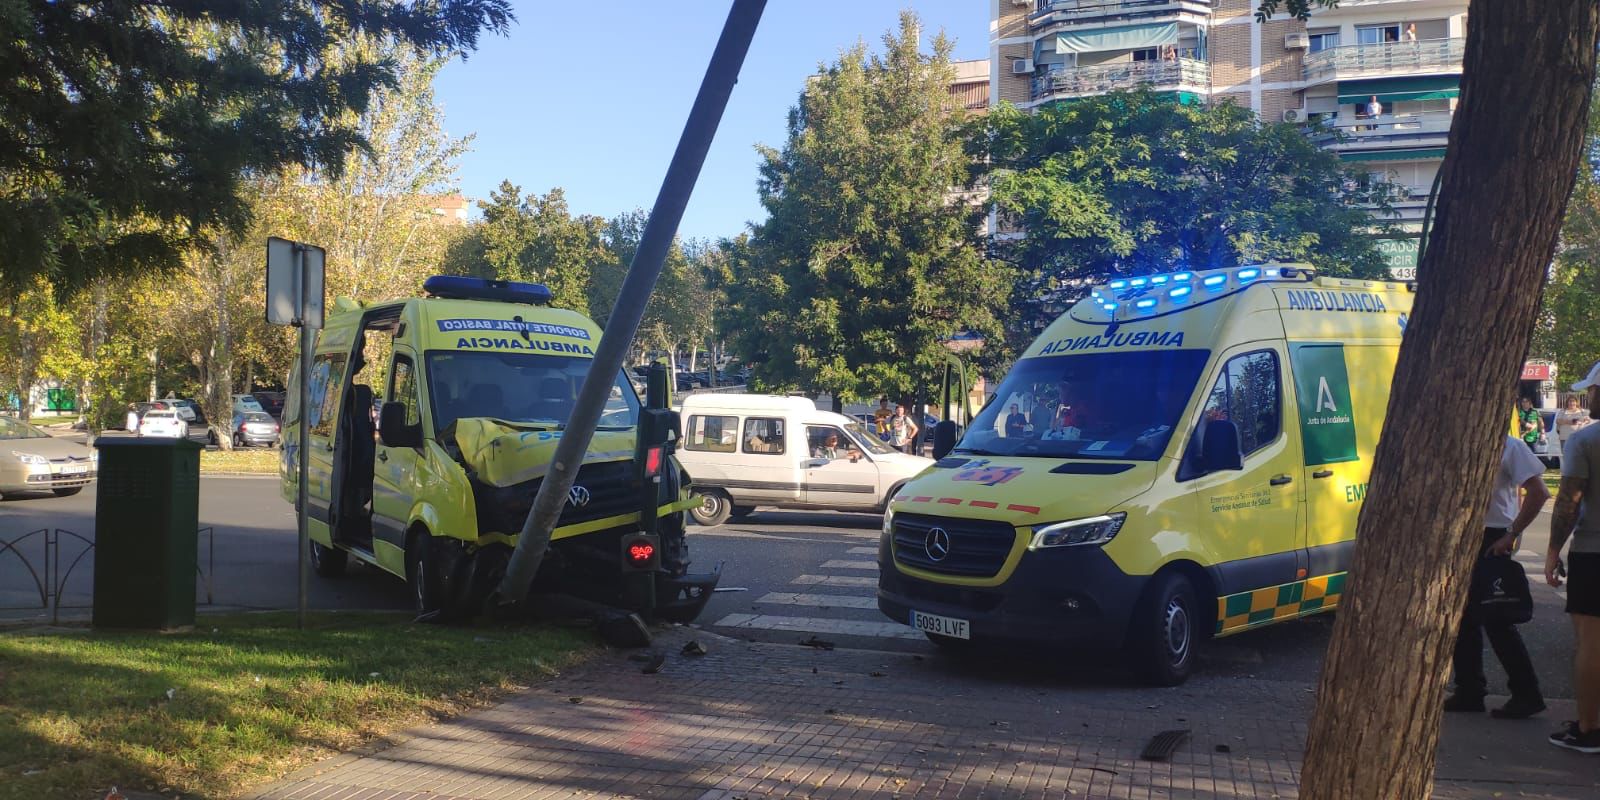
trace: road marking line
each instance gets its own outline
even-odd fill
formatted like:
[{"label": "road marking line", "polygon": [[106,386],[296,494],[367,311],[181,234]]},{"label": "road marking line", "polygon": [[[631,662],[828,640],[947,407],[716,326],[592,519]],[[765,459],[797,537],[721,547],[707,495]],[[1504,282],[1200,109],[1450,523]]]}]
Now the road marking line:
[{"label": "road marking line", "polygon": [[757,629],[803,633],[843,635],[884,638],[919,640],[924,638],[923,634],[904,625],[888,622],[870,622],[770,615],[731,614],[714,623],[714,627]]},{"label": "road marking line", "polygon": [[834,576],[800,575],[791,581],[792,584],[801,585],[815,585],[845,587],[875,587],[878,582],[877,577],[847,576]]},{"label": "road marking line", "polygon": [[861,555],[875,555],[879,552],[879,548],[875,547],[852,547],[847,549],[847,553]]},{"label": "road marking line", "polygon": [[877,603],[875,597],[847,595],[829,595],[798,593],[774,593],[767,594],[753,602],[817,607],[822,608],[837,608],[877,610]]},{"label": "road marking line", "polygon": [[821,568],[826,569],[846,569],[869,570],[878,570],[878,564],[873,561],[830,560],[822,563]]}]

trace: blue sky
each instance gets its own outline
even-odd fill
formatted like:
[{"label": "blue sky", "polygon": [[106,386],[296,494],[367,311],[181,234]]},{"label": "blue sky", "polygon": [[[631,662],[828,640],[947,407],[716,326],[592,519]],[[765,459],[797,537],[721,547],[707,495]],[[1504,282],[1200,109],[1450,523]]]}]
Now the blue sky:
[{"label": "blue sky", "polygon": [[[436,91],[450,135],[476,134],[471,150],[461,161],[460,186],[469,197],[483,200],[503,178],[538,194],[562,186],[574,212],[608,216],[652,203],[730,4],[725,0],[614,0],[607,2],[516,3],[518,22],[507,37],[485,39],[469,61],[449,64],[436,80]],[[896,26],[899,9],[913,7],[924,21],[925,40],[941,27],[956,40],[956,59],[987,58],[988,1],[984,0],[770,0],[679,232],[688,238],[735,235],[763,214],[756,197],[757,143],[782,145],[787,110],[794,102],[806,76],[860,37],[875,46],[882,33]]]}]

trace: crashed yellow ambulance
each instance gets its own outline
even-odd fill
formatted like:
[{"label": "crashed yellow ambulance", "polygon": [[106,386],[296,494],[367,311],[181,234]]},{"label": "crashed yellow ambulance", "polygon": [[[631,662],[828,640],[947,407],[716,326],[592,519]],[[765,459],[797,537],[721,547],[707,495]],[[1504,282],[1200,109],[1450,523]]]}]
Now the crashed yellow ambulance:
[{"label": "crashed yellow ambulance", "polygon": [[954,449],[896,494],[885,517],[880,550],[879,607],[887,616],[915,627],[942,646],[971,649],[1005,641],[1126,649],[1133,665],[1152,683],[1171,685],[1187,679],[1203,640],[1328,610],[1338,605],[1412,294],[1407,284],[1319,277],[1303,265],[1254,265],[1235,269],[1173,273],[1119,280],[1098,288],[1049,326],[1019,359]]},{"label": "crashed yellow ambulance", "polygon": [[[424,283],[425,296],[363,305],[341,298],[319,334],[309,375],[309,407],[300,409],[296,369],[284,414],[285,439],[280,468],[282,495],[293,503],[297,494],[299,415],[307,414],[309,557],[319,576],[337,577],[352,557],[407,580],[419,615],[435,612],[450,603],[481,603],[499,580],[563,431],[602,332],[595,323],[576,312],[549,307],[550,292],[540,285],[439,275]],[[691,574],[683,522],[690,482],[672,454],[672,442],[640,442],[641,404],[630,381],[619,374],[534,582],[535,592],[561,593],[674,621],[690,621],[701,611],[717,581],[717,574]],[[624,539],[642,530],[652,514],[660,551],[650,553],[652,596],[639,598],[623,549]]]}]

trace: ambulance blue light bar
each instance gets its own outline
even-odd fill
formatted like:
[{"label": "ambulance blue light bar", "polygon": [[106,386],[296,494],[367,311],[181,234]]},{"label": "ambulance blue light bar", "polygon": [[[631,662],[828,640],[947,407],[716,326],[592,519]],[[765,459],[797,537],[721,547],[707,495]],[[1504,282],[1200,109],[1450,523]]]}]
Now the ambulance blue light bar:
[{"label": "ambulance blue light bar", "polygon": [[430,296],[439,298],[485,300],[534,305],[548,305],[552,299],[550,288],[540,284],[458,276],[432,276],[424,282],[423,289]]},{"label": "ambulance blue light bar", "polygon": [[1246,268],[1238,271],[1238,277],[1241,282],[1246,282],[1254,280],[1260,277],[1261,271],[1256,268]]},{"label": "ambulance blue light bar", "polygon": [[1202,281],[1203,285],[1210,289],[1216,289],[1225,285],[1227,278],[1225,275],[1213,275],[1207,277]]},{"label": "ambulance blue light bar", "polygon": [[1188,286],[1180,286],[1172,288],[1168,293],[1169,297],[1173,299],[1181,299],[1192,292],[1192,288]]},{"label": "ambulance blue light bar", "polygon": [[1147,298],[1136,301],[1135,307],[1140,310],[1144,310],[1152,308],[1156,306],[1157,302],[1156,298]]}]

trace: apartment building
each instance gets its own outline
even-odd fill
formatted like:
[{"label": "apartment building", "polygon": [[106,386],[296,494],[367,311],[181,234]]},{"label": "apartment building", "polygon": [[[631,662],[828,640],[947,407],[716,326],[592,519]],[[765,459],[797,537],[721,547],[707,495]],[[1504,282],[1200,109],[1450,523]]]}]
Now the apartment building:
[{"label": "apartment building", "polygon": [[953,61],[951,65],[955,75],[949,87],[949,92],[956,102],[970,113],[983,114],[990,105],[991,73],[992,64],[989,59]]},{"label": "apartment building", "polygon": [[1306,124],[1308,134],[1339,157],[1398,185],[1395,224],[1408,235],[1382,242],[1395,277],[1412,277],[1423,210],[1442,158],[1459,88],[1468,0],[1342,0],[1335,9],[1316,8],[1307,22],[1281,15],[1263,22],[1255,20],[1256,0],[991,0],[990,102],[1006,101],[1025,109],[1115,90],[1142,87],[1173,94],[1179,102],[1233,102],[1271,120]]}]

